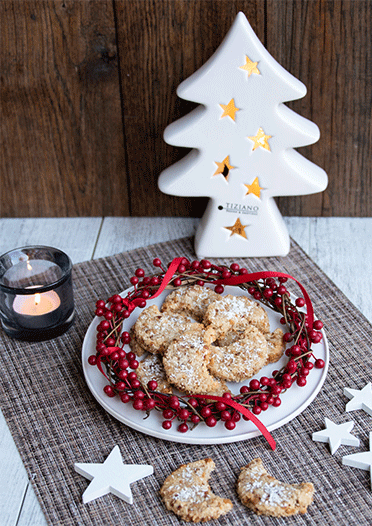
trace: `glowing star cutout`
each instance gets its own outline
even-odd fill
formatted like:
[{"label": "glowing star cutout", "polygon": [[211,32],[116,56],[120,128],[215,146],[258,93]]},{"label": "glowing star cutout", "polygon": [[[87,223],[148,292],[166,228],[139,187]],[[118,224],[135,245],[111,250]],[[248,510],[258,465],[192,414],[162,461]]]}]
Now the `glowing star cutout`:
[{"label": "glowing star cutout", "polygon": [[345,412],[361,409],[367,413],[372,416],[372,395],[371,382],[368,382],[362,390],[352,389],[348,388],[344,388],[344,395],[351,399],[346,405]]},{"label": "glowing star cutout", "polygon": [[[194,246],[198,259],[285,256],[290,251],[290,237],[274,198],[285,195],[304,195],[323,191],[327,185],[327,176],[322,169],[304,158],[294,149],[315,143],[319,138],[319,129],[315,124],[287,107],[284,103],[305,97],[306,87],[282,67],[269,54],[249,24],[244,14],[240,12],[220,46],[204,65],[178,86],[177,94],[180,98],[201,105],[168,126],[163,133],[166,144],[192,149],[184,158],[163,170],[158,181],[159,189],[166,194],[183,197],[206,197],[210,199],[195,235]],[[222,181],[222,175],[213,176],[217,165],[228,153],[235,166],[226,181]],[[224,228],[232,225],[238,216],[244,222],[249,216],[253,219],[245,230],[247,239],[239,235],[232,235]],[[251,184],[256,175],[265,186],[258,197],[246,195],[247,190],[243,183]],[[260,205],[249,211],[248,204],[255,201]],[[296,59],[301,61],[301,50],[296,50]],[[247,215],[251,210],[255,217]],[[256,136],[248,138],[248,133]]]},{"label": "glowing star cutout", "polygon": [[131,504],[133,503],[133,499],[130,487],[130,484],[152,474],[153,474],[153,466],[147,465],[123,464],[119,446],[116,445],[106,459],[103,464],[91,463],[75,463],[74,466],[77,473],[91,480],[90,484],[84,492],[82,498],[84,504],[104,495],[111,493],[123,500]]},{"label": "glowing star cutout", "polygon": [[259,184],[258,177],[256,177],[251,185],[247,185],[247,184],[244,185],[248,190],[246,195],[251,194],[253,194],[259,198],[260,198],[261,189],[262,191],[263,189],[263,188],[259,186]]},{"label": "glowing star cutout", "polygon": [[230,237],[234,234],[240,235],[246,239],[247,239],[246,233],[245,232],[245,228],[249,225],[242,225],[242,224],[239,218],[238,217],[233,226],[229,227],[223,227],[231,231]]},{"label": "glowing star cutout", "polygon": [[238,68],[248,72],[248,77],[250,77],[252,73],[258,74],[259,75],[261,74],[258,68],[257,67],[258,62],[254,62],[250,60],[250,59],[246,54],[246,63],[242,66],[241,66]]},{"label": "glowing star cutout", "polygon": [[227,181],[229,176],[231,168],[232,169],[234,169],[234,167],[230,165],[230,160],[228,155],[222,162],[219,162],[215,161],[215,163],[218,167],[216,171],[213,175],[215,175],[222,174],[225,178]]},{"label": "glowing star cutout", "polygon": [[272,136],[268,135],[265,134],[263,129],[260,127],[256,135],[257,136],[249,136],[248,138],[254,142],[253,148],[253,151],[259,147],[261,147],[269,151],[271,151],[269,146],[268,141]]},{"label": "glowing star cutout", "polygon": [[369,433],[369,451],[358,453],[353,454],[342,457],[342,464],[345,465],[365,470],[370,471],[371,481],[371,490],[372,488],[372,432]]},{"label": "glowing star cutout", "polygon": [[318,442],[322,442],[329,443],[332,456],[337,450],[341,444],[351,446],[359,446],[359,439],[354,436],[350,433],[354,425],[354,422],[348,422],[338,425],[333,422],[327,418],[325,420],[326,428],[320,431],[316,432],[312,434],[312,440]]},{"label": "glowing star cutout", "polygon": [[221,104],[220,105],[220,106],[224,111],[221,117],[222,118],[228,116],[234,121],[235,121],[235,113],[240,110],[237,107],[236,109],[234,99],[231,99],[229,103],[227,105]]}]

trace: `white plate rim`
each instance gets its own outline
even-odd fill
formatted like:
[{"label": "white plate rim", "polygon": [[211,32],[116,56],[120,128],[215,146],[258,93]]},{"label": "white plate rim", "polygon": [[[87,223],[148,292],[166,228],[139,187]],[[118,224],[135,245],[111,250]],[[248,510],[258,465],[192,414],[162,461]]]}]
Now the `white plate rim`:
[{"label": "white plate rim", "polygon": [[[244,424],[252,427],[251,422],[239,421],[234,431],[229,431],[220,425],[219,430],[223,432],[225,436],[213,436],[215,428],[210,428],[202,424],[185,433],[178,432],[175,425],[169,430],[164,430],[159,422],[159,429],[148,424],[148,420],[144,418],[143,411],[134,411],[129,405],[118,401],[118,397],[110,398],[102,392],[102,384],[106,384],[104,377],[97,367],[89,365],[88,356],[95,353],[95,345],[96,327],[101,320],[95,316],[85,334],[82,347],[82,363],[85,380],[91,393],[104,410],[116,419],[131,428],[150,436],[168,441],[186,444],[203,445],[210,445],[236,442],[250,439],[262,434],[257,428],[239,432],[239,428]],[[322,329],[323,338],[320,344],[312,347],[317,347],[317,357],[322,358],[326,364],[322,370],[313,368],[308,378],[318,374],[318,378],[307,397],[303,396],[306,391],[308,386],[298,388],[294,385],[285,394],[289,394],[294,388],[302,395],[303,401],[298,407],[272,423],[265,423],[270,410],[274,416],[283,405],[278,408],[271,407],[258,417],[270,432],[281,427],[295,418],[305,410],[313,401],[320,391],[325,381],[329,365],[329,350],[328,341],[324,329]],[[147,306],[155,303],[159,304],[170,291],[166,290],[155,299],[147,302]],[[205,436],[195,436],[195,430],[205,429]],[[119,295],[125,297],[132,288],[128,288]],[[129,418],[127,407],[136,418]],[[225,287],[225,293],[230,293],[231,287]],[[100,391],[97,386],[97,379],[100,379]],[[136,309],[139,315],[142,309]],[[266,308],[269,315],[272,311]],[[132,325],[134,321],[129,322],[129,317],[128,324]],[[118,407],[124,410],[119,412]],[[261,370],[258,375],[262,376]],[[150,413],[158,413],[154,411]]]}]

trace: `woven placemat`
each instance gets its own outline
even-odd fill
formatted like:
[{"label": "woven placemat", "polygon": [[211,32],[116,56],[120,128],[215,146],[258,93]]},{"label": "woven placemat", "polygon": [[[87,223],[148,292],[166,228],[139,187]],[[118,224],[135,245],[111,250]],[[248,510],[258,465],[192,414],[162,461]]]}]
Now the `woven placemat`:
[{"label": "woven placemat", "polygon": [[[369,472],[341,465],[342,456],[368,450],[368,434],[372,429],[372,417],[361,410],[345,414],[346,397],[342,394],[344,386],[360,389],[372,379],[371,356],[372,344],[371,325],[305,253],[293,241],[290,253],[286,258],[258,258],[236,261],[250,271],[269,270],[285,272],[297,278],[310,293],[317,316],[324,322],[329,342],[331,359],[328,376],[324,386],[314,402],[298,417],[273,433],[278,448],[273,453],[262,436],[243,442],[219,445],[184,445],[150,437],[129,428],[105,412],[92,396],[84,380],[81,361],[81,346],[86,331],[92,319],[96,300],[126,289],[136,268],[141,267],[151,273],[153,257],[159,257],[167,263],[177,256],[194,257],[191,239],[187,238],[150,246],[115,256],[77,264],[74,268],[74,282],[77,317],[73,327],[63,336],[45,343],[26,343],[10,339],[1,332],[0,374],[1,382],[1,407],[48,522],[53,525],[98,525],[121,524],[126,526],[147,524],[164,525],[180,525],[178,518],[166,510],[159,497],[159,490],[166,476],[180,465],[210,456],[217,466],[210,483],[215,493],[231,499],[234,505],[231,512],[210,524],[233,525],[248,524],[345,525],[351,526],[372,524],[372,497]],[[282,519],[258,517],[240,503],[235,492],[235,484],[240,468],[256,457],[261,457],[269,472],[286,482],[312,481],[316,489],[314,502],[305,515]],[[103,462],[116,443],[120,447],[125,463],[153,464],[154,474],[131,485],[135,504],[130,505],[109,494],[84,505],[80,497],[89,482],[74,471],[74,462]],[[339,424],[349,420],[356,422],[352,433],[360,439],[360,448],[341,446],[332,457],[327,444],[313,442],[311,436],[313,432],[324,428],[324,416]]]}]

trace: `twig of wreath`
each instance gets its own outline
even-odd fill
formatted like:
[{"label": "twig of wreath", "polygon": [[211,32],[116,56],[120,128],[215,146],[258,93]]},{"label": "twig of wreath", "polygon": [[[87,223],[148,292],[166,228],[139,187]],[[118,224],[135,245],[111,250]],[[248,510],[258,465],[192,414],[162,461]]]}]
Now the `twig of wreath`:
[{"label": "twig of wreath", "polygon": [[[97,366],[108,382],[103,391],[109,397],[119,396],[123,403],[131,403],[134,409],[145,412],[147,416],[154,410],[161,412],[163,418],[162,427],[166,430],[171,428],[174,422],[178,422],[178,431],[184,433],[201,423],[213,428],[219,421],[223,421],[226,429],[233,430],[241,418],[252,421],[267,439],[271,447],[275,450],[275,441],[257,416],[271,406],[276,407],[281,405],[280,395],[295,383],[302,388],[306,385],[308,376],[313,368],[324,368],[324,360],[314,356],[310,345],[322,341],[322,322],[314,319],[312,303],[303,285],[290,275],[271,271],[250,273],[235,262],[229,266],[215,265],[207,260],[193,261],[178,256],[165,269],[158,257],[153,260],[153,266],[159,270],[152,275],[147,277],[143,269],[138,268],[130,281],[133,287],[125,297],[115,294],[106,301],[101,299],[96,302],[95,316],[102,318],[97,327],[96,353],[88,357],[89,365]],[[135,308],[144,308],[148,299],[154,299],[167,288],[174,288],[194,284],[202,285],[211,284],[217,293],[223,293],[225,285],[236,286],[245,291],[255,299],[281,315],[280,322],[288,328],[283,337],[288,346],[285,352],[288,361],[280,370],[274,371],[270,378],[264,376],[250,381],[248,385],[241,386],[239,394],[233,395],[226,393],[221,397],[205,395],[182,396],[166,394],[157,391],[157,382],[153,380],[144,386],[139,380],[135,372],[139,363],[135,354],[130,349],[127,353],[124,348],[130,341],[130,334],[122,330],[124,322]],[[288,279],[295,280],[303,295],[292,302],[286,286]],[[306,306],[306,313],[301,309]]]}]

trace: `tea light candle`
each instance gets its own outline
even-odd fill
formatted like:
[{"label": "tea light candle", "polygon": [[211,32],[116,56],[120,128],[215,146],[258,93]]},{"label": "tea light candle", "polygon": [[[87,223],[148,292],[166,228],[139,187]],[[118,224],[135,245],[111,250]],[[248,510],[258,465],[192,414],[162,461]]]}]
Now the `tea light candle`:
[{"label": "tea light candle", "polygon": [[26,247],[12,251],[0,257],[0,314],[2,327],[8,335],[25,340],[44,340],[62,334],[72,324],[74,316],[74,307],[71,276],[72,264],[67,255],[57,249],[39,246],[37,247]]},{"label": "tea light candle", "polygon": [[[31,329],[41,328],[49,326],[53,323],[53,312],[61,306],[60,296],[53,290],[46,292],[37,292],[30,296],[16,295],[13,304],[13,309],[19,322],[21,322],[22,326]],[[29,289],[34,288],[40,288],[32,285]]]},{"label": "tea light candle", "polygon": [[35,293],[35,295],[29,296],[16,296],[13,304],[13,308],[16,313],[24,315],[39,316],[47,314],[52,312],[60,306],[60,299],[58,295],[53,291],[42,293]]}]

